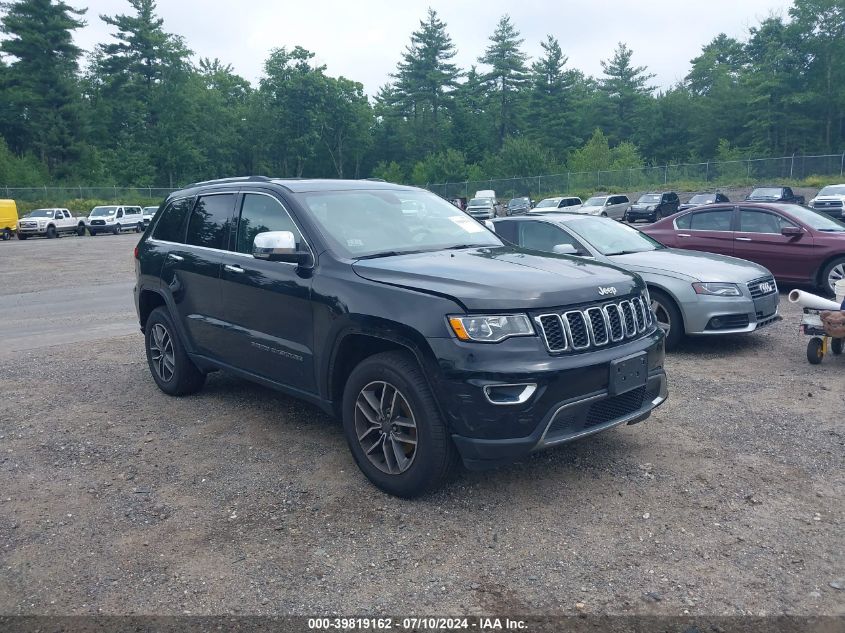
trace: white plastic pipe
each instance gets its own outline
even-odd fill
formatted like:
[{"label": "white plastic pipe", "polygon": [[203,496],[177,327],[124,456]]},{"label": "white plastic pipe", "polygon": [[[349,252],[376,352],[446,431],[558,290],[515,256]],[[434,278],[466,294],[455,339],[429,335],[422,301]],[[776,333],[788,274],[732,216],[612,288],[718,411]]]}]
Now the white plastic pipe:
[{"label": "white plastic pipe", "polygon": [[798,290],[792,290],[787,297],[790,303],[798,303],[802,308],[806,308],[822,310],[834,310],[838,311],[840,308],[840,304],[828,299],[806,292]]}]

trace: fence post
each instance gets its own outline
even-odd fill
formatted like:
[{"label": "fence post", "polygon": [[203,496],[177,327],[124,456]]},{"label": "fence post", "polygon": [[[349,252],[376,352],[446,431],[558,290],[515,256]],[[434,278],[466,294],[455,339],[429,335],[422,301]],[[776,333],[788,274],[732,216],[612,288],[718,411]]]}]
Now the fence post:
[{"label": "fence post", "polygon": [[705,178],[705,182],[709,182],[709,160],[706,164],[706,171]]},{"label": "fence post", "polygon": [[537,179],[538,181],[538,186],[537,195],[538,199],[540,197],[541,185],[541,176],[538,175]]},{"label": "fence post", "polygon": [[668,165],[664,166],[664,183],[665,185],[668,181]]},{"label": "fence post", "polygon": [[750,175],[750,171],[751,163],[750,159],[746,161],[747,163],[747,180],[750,180],[751,176]]},{"label": "fence post", "polygon": [[842,155],[840,167],[840,176],[842,176],[845,171],[845,150]]},{"label": "fence post", "polygon": [[790,175],[789,177],[791,181],[792,178],[793,180],[794,166],[794,162],[795,156],[794,152],[791,158]]},{"label": "fence post", "polygon": [[[567,171],[567,185],[566,192],[567,194],[571,192],[571,184],[570,180],[571,172]],[[845,153],[843,153],[843,157],[845,157]]]}]

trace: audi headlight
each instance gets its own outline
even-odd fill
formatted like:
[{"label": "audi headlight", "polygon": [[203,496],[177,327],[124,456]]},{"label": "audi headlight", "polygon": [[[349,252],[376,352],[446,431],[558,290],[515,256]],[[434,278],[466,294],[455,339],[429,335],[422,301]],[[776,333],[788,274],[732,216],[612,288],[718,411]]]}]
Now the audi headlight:
[{"label": "audi headlight", "polygon": [[737,285],[732,283],[712,282],[700,282],[691,284],[697,294],[729,297],[734,296],[743,296]]},{"label": "audi headlight", "polygon": [[507,315],[483,315],[449,316],[448,320],[452,330],[458,339],[462,341],[469,341],[495,343],[516,336],[530,336],[535,333],[527,314],[509,314]]}]

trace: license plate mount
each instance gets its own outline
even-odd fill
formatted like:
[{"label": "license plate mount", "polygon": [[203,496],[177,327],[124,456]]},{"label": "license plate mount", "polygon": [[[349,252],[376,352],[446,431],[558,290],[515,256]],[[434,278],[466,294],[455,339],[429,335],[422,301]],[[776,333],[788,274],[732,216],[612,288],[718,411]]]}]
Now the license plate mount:
[{"label": "license plate mount", "polygon": [[616,396],[645,385],[647,381],[648,369],[648,358],[646,352],[641,352],[636,354],[615,360],[610,362],[608,390],[610,396]]}]

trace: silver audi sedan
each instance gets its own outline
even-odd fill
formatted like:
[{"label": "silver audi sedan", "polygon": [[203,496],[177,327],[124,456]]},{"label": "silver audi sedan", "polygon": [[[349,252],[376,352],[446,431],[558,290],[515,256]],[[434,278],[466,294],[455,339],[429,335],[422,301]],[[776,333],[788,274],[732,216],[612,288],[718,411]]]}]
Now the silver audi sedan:
[{"label": "silver audi sedan", "polygon": [[495,219],[484,223],[502,238],[523,248],[544,252],[579,256],[615,265],[640,274],[648,285],[652,308],[660,325],[666,333],[666,349],[674,348],[685,335],[712,335],[748,333],[780,320],[778,288],[772,275],[766,268],[748,261],[722,255],[668,248],[638,230],[608,218],[584,215],[555,213],[546,215],[534,214],[530,216]]}]

